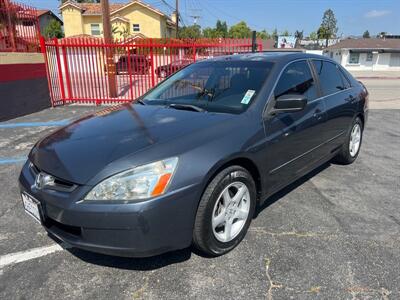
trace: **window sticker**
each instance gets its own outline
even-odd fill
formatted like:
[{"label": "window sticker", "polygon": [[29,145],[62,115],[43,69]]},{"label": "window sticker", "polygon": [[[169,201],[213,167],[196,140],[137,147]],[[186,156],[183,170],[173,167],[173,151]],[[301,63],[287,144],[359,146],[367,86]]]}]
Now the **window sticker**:
[{"label": "window sticker", "polygon": [[248,90],[244,96],[241,101],[242,104],[246,104],[246,105],[248,104],[255,93],[255,90]]}]

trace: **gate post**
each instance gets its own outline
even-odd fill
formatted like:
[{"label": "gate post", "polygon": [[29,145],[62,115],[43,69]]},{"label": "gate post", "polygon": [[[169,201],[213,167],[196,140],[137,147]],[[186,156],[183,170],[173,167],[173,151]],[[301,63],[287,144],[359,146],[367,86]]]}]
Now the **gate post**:
[{"label": "gate post", "polygon": [[62,70],[61,68],[60,55],[58,47],[59,47],[57,38],[54,38],[53,41],[54,41],[56,56],[57,65],[59,80],[61,93],[61,97],[63,102],[64,105],[65,103],[65,94],[63,78]]},{"label": "gate post", "polygon": [[50,97],[52,107],[54,107],[55,100],[54,98],[52,86],[50,78],[50,72],[48,64],[48,60],[46,46],[44,37],[40,36],[40,45],[42,54],[43,54],[46,71],[47,78]]},{"label": "gate post", "polygon": [[68,95],[68,99],[71,99],[72,97],[71,85],[69,73],[68,62],[67,55],[66,46],[62,45],[62,50],[64,65],[65,74],[67,87]]},{"label": "gate post", "polygon": [[153,88],[155,85],[155,76],[154,61],[154,57],[153,44],[153,40],[151,37],[150,42],[150,53],[151,75],[151,82]]},{"label": "gate post", "polygon": [[193,53],[193,62],[196,62],[196,46],[194,42],[193,43],[192,49]]}]

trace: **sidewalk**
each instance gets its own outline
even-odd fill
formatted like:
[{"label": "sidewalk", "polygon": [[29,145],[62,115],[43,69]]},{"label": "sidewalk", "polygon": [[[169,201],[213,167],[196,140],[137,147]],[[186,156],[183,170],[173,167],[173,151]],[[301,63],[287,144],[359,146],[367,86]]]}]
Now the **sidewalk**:
[{"label": "sidewalk", "polygon": [[352,71],[348,70],[352,75],[358,79],[400,79],[400,71]]}]

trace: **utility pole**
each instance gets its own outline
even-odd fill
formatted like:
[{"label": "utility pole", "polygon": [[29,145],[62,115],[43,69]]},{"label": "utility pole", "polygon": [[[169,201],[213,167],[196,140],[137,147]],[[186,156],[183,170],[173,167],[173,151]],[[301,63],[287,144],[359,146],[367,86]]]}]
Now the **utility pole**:
[{"label": "utility pole", "polygon": [[179,38],[179,0],[176,0],[176,38]]},{"label": "utility pole", "polygon": [[[106,61],[108,76],[109,94],[110,98],[117,98],[116,83],[116,66],[114,60],[114,47],[110,47],[106,49]],[[108,0],[100,0],[101,4],[102,14],[103,28],[103,32],[104,40],[105,44],[110,44],[113,42],[111,26],[110,17],[110,11],[109,4]]]}]

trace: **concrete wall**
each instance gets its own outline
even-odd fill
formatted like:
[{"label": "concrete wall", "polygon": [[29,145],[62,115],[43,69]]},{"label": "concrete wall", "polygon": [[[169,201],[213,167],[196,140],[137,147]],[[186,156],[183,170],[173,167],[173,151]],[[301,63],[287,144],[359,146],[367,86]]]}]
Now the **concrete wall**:
[{"label": "concrete wall", "polygon": [[9,119],[39,111],[43,109],[51,106],[46,71],[42,53],[0,53],[0,121],[4,121]]}]

